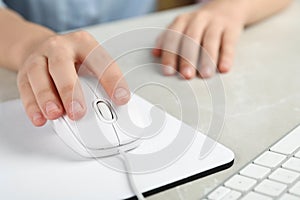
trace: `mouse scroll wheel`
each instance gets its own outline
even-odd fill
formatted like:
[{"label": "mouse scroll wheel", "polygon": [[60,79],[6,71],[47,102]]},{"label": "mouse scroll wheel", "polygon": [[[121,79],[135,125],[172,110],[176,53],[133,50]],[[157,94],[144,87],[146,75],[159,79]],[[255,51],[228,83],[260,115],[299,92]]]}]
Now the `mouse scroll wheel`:
[{"label": "mouse scroll wheel", "polygon": [[114,116],[111,110],[111,107],[109,105],[108,106],[106,102],[100,101],[98,102],[96,103],[98,104],[96,104],[100,114],[103,119],[107,121],[111,121],[114,120]]}]

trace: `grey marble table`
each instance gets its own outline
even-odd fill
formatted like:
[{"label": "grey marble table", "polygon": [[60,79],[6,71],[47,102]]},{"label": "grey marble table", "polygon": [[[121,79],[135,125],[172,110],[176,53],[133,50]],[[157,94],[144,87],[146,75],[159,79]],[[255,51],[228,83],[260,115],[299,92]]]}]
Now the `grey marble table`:
[{"label": "grey marble table", "polygon": [[[295,0],[291,6],[281,13],[246,29],[239,42],[234,65],[232,71],[220,76],[223,83],[226,100],[226,110],[223,130],[218,141],[230,148],[236,153],[235,164],[229,169],[177,187],[150,197],[148,199],[199,199],[210,190],[235,172],[300,122],[300,56],[300,0]],[[149,15],[137,18],[89,27],[85,29],[102,42],[114,35],[137,28],[150,27],[165,27],[176,15],[196,8],[192,6]],[[199,104],[200,110],[203,116],[202,123],[199,129],[205,133],[209,124],[209,116],[211,116],[211,103],[204,80],[195,79],[188,82],[196,92],[196,96],[200,99]],[[11,100],[19,97],[16,85],[16,73],[1,68],[0,73],[0,102]],[[134,84],[137,80],[150,79],[157,81],[166,81],[176,87],[181,87],[184,81],[176,77],[163,77],[158,70],[150,67],[144,71],[138,72],[135,78],[128,79],[129,85]],[[160,102],[167,98],[164,93],[160,93],[150,86],[139,94],[152,102]],[[177,116],[176,104],[169,104],[164,108],[170,113]],[[135,58],[141,62],[153,59],[149,53],[145,53]],[[123,71],[127,71],[130,64],[124,62],[124,66],[120,64]],[[189,101],[190,97],[186,96],[184,101]],[[186,119],[187,123],[191,123],[192,119]],[[149,38],[150,42],[154,42],[152,38]]]}]

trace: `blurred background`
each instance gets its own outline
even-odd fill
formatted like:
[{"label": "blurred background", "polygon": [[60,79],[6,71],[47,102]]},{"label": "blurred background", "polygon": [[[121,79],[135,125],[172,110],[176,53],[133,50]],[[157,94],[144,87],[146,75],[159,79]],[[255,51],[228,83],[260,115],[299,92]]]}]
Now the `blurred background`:
[{"label": "blurred background", "polygon": [[196,0],[157,0],[157,10],[159,11],[173,8],[189,5],[194,3],[198,1]]}]

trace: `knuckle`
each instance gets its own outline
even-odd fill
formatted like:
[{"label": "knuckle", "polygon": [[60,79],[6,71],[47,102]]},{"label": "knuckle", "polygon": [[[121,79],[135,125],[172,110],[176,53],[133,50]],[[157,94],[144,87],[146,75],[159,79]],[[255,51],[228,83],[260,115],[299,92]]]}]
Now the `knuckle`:
[{"label": "knuckle", "polygon": [[94,40],[94,39],[91,34],[85,31],[81,30],[82,31],[77,31],[73,33],[72,34],[75,39],[79,41],[90,41]]},{"label": "knuckle", "polygon": [[53,36],[51,37],[47,40],[45,44],[47,49],[51,49],[49,50],[55,49],[59,49],[64,48],[65,40],[60,36]]},{"label": "knuckle", "polygon": [[45,88],[43,89],[42,89],[38,91],[37,91],[36,95],[37,99],[47,99],[51,97],[52,96],[52,92],[50,88]]},{"label": "knuckle", "polygon": [[195,31],[188,29],[185,34],[185,35],[194,40],[198,42],[199,42],[198,39],[200,35]]},{"label": "knuckle", "polygon": [[[69,60],[69,57],[68,56],[64,54],[60,54],[58,51],[57,54],[53,56],[49,59],[49,62],[54,63],[64,63]],[[54,65],[56,64],[52,65],[50,63],[50,68],[52,68],[56,66],[57,66],[59,65]]]},{"label": "knuckle", "polygon": [[22,79],[24,79],[24,78],[20,76],[18,76],[17,83],[18,87],[20,91],[29,91],[27,90],[31,88],[31,87],[29,82]]},{"label": "knuckle", "polygon": [[234,54],[234,48],[230,46],[224,46],[226,47],[222,47],[222,55],[227,57],[228,56],[232,57]]},{"label": "knuckle", "polygon": [[25,65],[25,69],[28,75],[29,74],[34,74],[34,72],[39,68],[43,66],[37,61],[33,60],[34,61],[29,62]]},{"label": "knuckle", "polygon": [[183,69],[184,68],[188,68],[192,66],[194,66],[191,62],[183,58],[181,58],[180,64],[180,68]]},{"label": "knuckle", "polygon": [[182,23],[186,22],[186,21],[188,17],[188,15],[186,14],[182,14],[180,15],[179,15],[175,18],[173,22],[176,23]]},{"label": "knuckle", "polygon": [[110,89],[116,88],[119,77],[115,76],[111,76],[109,79],[105,78],[103,78],[101,79],[101,83],[104,87],[105,86]]},{"label": "knuckle", "polygon": [[218,40],[219,33],[216,32],[211,30],[208,30],[205,35],[204,38],[203,42],[204,46],[206,44],[210,45],[209,44],[213,43]]},{"label": "knuckle", "polygon": [[[62,98],[65,99],[71,98],[69,99],[71,99],[73,95],[72,94],[74,91],[74,85],[70,83],[68,84],[67,84],[63,86],[58,88],[60,94],[62,94]],[[66,98],[67,97],[69,98]]]},{"label": "knuckle", "polygon": [[166,51],[167,52],[177,53],[176,54],[179,52],[179,48],[180,42],[182,38],[182,34],[178,33],[179,32],[167,31],[162,46],[162,50]]},{"label": "knuckle", "polygon": [[210,18],[211,14],[212,13],[204,9],[202,10],[200,11],[202,12],[196,12],[194,16],[194,19],[198,21],[208,20]]},{"label": "knuckle", "polygon": [[169,65],[173,66],[175,63],[175,58],[172,58],[172,56],[164,56],[161,61],[162,65]]},{"label": "knuckle", "polygon": [[167,31],[166,31],[164,39],[164,45],[166,45],[173,41],[173,43],[176,38],[177,33],[169,30]]},{"label": "knuckle", "polygon": [[24,70],[28,69],[31,65],[32,67],[32,63],[36,62],[36,56],[32,54],[28,56],[28,57],[23,64],[22,68],[20,69]]},{"label": "knuckle", "polygon": [[31,68],[36,69],[34,68],[38,68],[42,66],[41,63],[42,62],[40,62],[36,59],[31,60],[28,64],[28,67]]},{"label": "knuckle", "polygon": [[28,101],[30,102],[26,102],[24,105],[25,109],[29,115],[30,115],[36,111],[36,110],[40,110],[39,109],[35,101]]}]

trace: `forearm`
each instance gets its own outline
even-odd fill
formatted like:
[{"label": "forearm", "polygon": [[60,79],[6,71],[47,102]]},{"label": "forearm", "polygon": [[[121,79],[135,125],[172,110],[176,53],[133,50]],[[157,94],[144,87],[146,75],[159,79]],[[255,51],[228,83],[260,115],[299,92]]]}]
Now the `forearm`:
[{"label": "forearm", "polygon": [[0,25],[1,29],[0,34],[0,66],[5,67],[9,69],[17,71],[24,61],[29,54],[30,54],[34,47],[47,38],[55,34],[53,31],[44,27],[25,21],[21,16],[14,12],[8,9],[0,9]]},{"label": "forearm", "polygon": [[245,25],[250,25],[274,14],[289,5],[292,1],[293,0],[237,0],[239,1],[243,1],[242,3],[244,7],[243,11],[245,11]]}]

